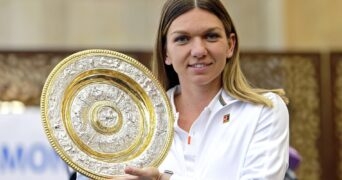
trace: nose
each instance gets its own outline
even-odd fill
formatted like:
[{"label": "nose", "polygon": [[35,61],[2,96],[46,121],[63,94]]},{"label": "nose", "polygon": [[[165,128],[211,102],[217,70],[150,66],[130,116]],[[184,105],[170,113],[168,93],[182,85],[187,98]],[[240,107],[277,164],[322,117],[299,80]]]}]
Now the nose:
[{"label": "nose", "polygon": [[191,54],[193,57],[200,58],[205,57],[203,56],[207,55],[207,49],[204,41],[200,38],[194,38],[193,41],[191,49]]}]

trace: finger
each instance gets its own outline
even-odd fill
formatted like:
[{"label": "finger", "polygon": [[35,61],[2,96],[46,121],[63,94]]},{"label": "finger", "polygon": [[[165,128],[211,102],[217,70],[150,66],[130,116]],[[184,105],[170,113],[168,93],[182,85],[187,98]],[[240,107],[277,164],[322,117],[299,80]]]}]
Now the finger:
[{"label": "finger", "polygon": [[125,173],[128,174],[136,176],[142,176],[144,175],[144,171],[142,169],[134,167],[126,167],[125,169]]},{"label": "finger", "polygon": [[128,174],[136,176],[143,178],[152,179],[157,178],[159,175],[159,170],[157,168],[153,167],[140,168],[132,167],[126,167],[125,169],[125,173]]}]

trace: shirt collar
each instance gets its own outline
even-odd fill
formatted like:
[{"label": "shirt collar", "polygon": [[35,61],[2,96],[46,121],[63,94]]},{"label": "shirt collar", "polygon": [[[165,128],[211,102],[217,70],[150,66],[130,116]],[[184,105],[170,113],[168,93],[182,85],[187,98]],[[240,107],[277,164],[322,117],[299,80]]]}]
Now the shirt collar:
[{"label": "shirt collar", "polygon": [[222,106],[224,106],[228,105],[237,101],[239,101],[239,100],[231,96],[225,91],[222,88],[221,91],[219,98],[219,101]]}]

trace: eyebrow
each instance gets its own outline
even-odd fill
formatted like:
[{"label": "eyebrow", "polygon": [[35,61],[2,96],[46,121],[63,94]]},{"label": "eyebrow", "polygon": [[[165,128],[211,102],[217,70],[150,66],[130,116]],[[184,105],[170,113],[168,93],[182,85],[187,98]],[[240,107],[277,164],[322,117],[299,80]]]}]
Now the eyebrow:
[{"label": "eyebrow", "polygon": [[[172,32],[171,31],[170,35],[175,34],[187,34],[189,33],[185,30],[176,30]],[[210,28],[203,32],[205,32],[206,33],[217,30],[221,30],[224,31],[222,28],[218,27],[214,27]]]}]

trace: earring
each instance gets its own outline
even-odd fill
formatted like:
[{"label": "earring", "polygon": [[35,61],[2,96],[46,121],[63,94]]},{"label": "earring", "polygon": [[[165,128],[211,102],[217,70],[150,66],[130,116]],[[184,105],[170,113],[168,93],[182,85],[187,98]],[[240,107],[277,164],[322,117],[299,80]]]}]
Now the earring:
[{"label": "earring", "polygon": [[165,64],[167,65],[171,65],[171,63],[169,59],[167,57],[165,60]]}]

